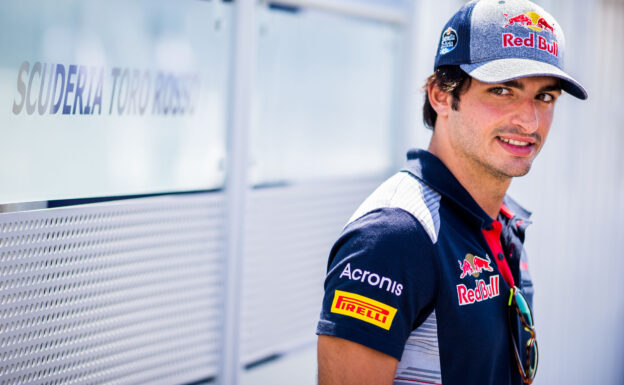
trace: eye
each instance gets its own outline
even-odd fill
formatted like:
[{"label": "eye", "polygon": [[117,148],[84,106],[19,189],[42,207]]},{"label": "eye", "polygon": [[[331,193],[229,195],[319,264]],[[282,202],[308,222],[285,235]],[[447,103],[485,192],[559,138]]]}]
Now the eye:
[{"label": "eye", "polygon": [[489,89],[489,92],[493,94],[502,96],[511,94],[511,90],[509,88],[503,87],[494,87]]},{"label": "eye", "polygon": [[547,103],[553,103],[556,99],[557,98],[553,95],[549,93],[542,93],[538,95],[537,94],[537,99]]}]

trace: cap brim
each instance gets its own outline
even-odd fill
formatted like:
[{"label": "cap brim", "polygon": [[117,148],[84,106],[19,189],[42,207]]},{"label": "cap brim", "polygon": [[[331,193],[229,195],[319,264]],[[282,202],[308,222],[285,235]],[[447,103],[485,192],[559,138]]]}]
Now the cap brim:
[{"label": "cap brim", "polygon": [[484,83],[500,83],[520,78],[536,76],[551,76],[561,79],[562,89],[573,96],[583,100],[587,99],[588,95],[585,89],[576,80],[554,65],[529,59],[509,58],[480,63],[459,65],[461,68],[472,77]]}]

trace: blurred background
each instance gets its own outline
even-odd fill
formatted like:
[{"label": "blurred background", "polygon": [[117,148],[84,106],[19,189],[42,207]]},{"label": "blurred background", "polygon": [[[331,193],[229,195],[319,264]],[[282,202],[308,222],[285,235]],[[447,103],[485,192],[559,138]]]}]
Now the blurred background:
[{"label": "blurred background", "polygon": [[[464,3],[458,0],[207,0],[77,1],[10,0],[0,3],[0,272],[0,384],[43,383],[316,384],[316,330],[328,250],[351,214],[374,187],[401,167],[407,148],[427,146],[430,133],[421,123],[422,85],[431,71],[439,35],[447,19]],[[513,181],[510,194],[534,213],[526,240],[535,288],[534,308],[541,357],[536,384],[624,384],[624,293],[622,241],[624,225],[624,69],[624,0],[536,0],[555,17],[566,33],[566,68],[590,93],[587,102],[566,95],[559,99],[549,140],[528,176]]]}]

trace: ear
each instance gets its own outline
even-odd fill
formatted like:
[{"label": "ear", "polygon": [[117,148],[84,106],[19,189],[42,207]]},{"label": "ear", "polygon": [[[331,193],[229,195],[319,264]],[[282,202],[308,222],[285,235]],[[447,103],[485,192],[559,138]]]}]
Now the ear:
[{"label": "ear", "polygon": [[448,116],[452,108],[452,101],[453,99],[451,94],[443,91],[440,87],[435,84],[435,82],[430,82],[427,89],[429,101],[432,107],[436,112],[439,118]]}]

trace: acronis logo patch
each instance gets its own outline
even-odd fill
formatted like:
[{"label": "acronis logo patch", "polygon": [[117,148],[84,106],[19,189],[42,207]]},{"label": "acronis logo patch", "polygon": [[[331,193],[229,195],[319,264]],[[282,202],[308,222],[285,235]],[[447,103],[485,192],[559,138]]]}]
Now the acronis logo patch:
[{"label": "acronis logo patch", "polygon": [[351,263],[347,263],[339,277],[340,279],[346,278],[353,281],[358,281],[369,285],[392,293],[397,296],[401,296],[403,289],[403,284],[396,281],[388,277],[382,276],[376,273],[366,270],[358,268],[352,268]]}]

